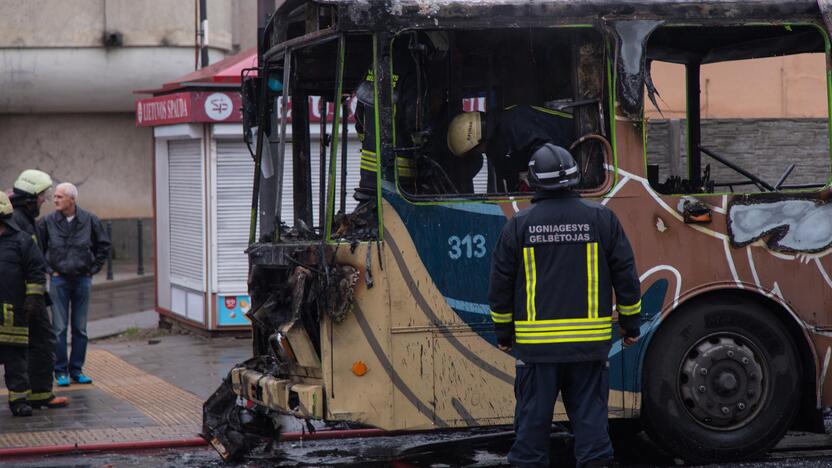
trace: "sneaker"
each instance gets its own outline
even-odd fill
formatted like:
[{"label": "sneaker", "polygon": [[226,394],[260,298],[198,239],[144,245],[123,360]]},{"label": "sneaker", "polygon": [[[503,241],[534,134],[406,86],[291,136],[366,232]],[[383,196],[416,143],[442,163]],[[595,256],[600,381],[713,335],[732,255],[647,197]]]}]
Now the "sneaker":
[{"label": "sneaker", "polygon": [[70,381],[68,375],[64,373],[59,373],[61,374],[56,374],[56,384],[61,387],[66,387],[70,385]]},{"label": "sneaker", "polygon": [[13,416],[18,417],[28,417],[32,416],[32,407],[25,403],[17,403],[10,407]]},{"label": "sneaker", "polygon": [[80,384],[90,384],[94,381],[90,378],[81,373],[78,374],[71,377],[73,381],[74,382]]},{"label": "sneaker", "polygon": [[52,397],[46,400],[29,400],[28,403],[32,408],[38,409],[43,407],[52,408],[60,408],[68,406],[70,401],[69,397],[57,396],[53,395]]}]

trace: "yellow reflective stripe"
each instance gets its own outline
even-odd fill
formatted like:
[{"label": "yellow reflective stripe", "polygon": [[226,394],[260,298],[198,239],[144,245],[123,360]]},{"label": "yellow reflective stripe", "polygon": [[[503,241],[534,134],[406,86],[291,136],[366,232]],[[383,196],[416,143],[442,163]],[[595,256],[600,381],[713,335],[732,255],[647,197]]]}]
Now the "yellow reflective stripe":
[{"label": "yellow reflective stripe", "polygon": [[9,327],[13,326],[14,322],[13,306],[12,304],[4,303],[3,306],[3,327]]},{"label": "yellow reflective stripe", "polygon": [[605,317],[589,318],[576,318],[554,319],[549,320],[527,321],[517,321],[516,324],[521,325],[536,325],[538,324],[543,325],[554,324],[577,323],[583,324],[586,323],[605,323],[603,322],[612,323],[612,316],[603,316]]},{"label": "yellow reflective stripe", "polygon": [[48,400],[54,396],[55,395],[51,392],[36,392],[28,393],[27,391],[29,400]]},{"label": "yellow reflective stripe", "polygon": [[636,304],[628,306],[623,305],[619,304],[617,306],[618,311],[620,315],[629,316],[637,314],[641,312],[641,299]]},{"label": "yellow reflective stripe", "polygon": [[412,163],[410,158],[402,157],[398,157],[396,158],[397,166],[402,167],[411,167]]},{"label": "yellow reflective stripe", "polygon": [[[3,303],[3,322],[0,326],[0,336],[7,335],[21,335],[25,340],[28,336],[28,326],[14,326],[13,304]],[[3,341],[1,337],[0,341]]]},{"label": "yellow reflective stripe", "polygon": [[598,243],[586,243],[587,279],[587,314],[590,319],[598,317]]},{"label": "yellow reflective stripe", "polygon": [[526,305],[527,319],[530,321],[534,321],[536,317],[535,302],[536,278],[536,270],[534,252],[534,247],[526,247],[524,250],[524,262],[526,277]]},{"label": "yellow reflective stripe", "polygon": [[[369,69],[365,78],[366,81],[370,82],[374,82],[374,73],[373,68]],[[399,75],[397,74],[393,74],[393,87],[395,88],[399,79]]]},{"label": "yellow reflective stripe", "polygon": [[511,313],[498,313],[491,310],[491,318],[494,323],[508,323],[512,322],[513,314]]},{"label": "yellow reflective stripe", "polygon": [[542,112],[552,115],[564,118],[572,119],[573,117],[571,114],[543,107],[535,106],[529,106],[536,110]]},{"label": "yellow reflective stripe", "polygon": [[597,336],[572,336],[537,338],[516,337],[515,342],[519,344],[541,344],[564,343],[572,343],[589,342],[606,341],[611,340],[612,336],[611,333]]},{"label": "yellow reflective stripe", "polygon": [[593,324],[579,325],[575,324],[569,325],[545,326],[530,326],[516,325],[515,328],[516,332],[521,333],[528,333],[551,332],[561,331],[584,330],[611,330],[611,323],[608,322],[604,324]]},{"label": "yellow reflective stripe", "polygon": [[28,336],[28,327],[22,326],[8,326],[2,325],[4,326],[0,326],[0,333],[4,334]]},{"label": "yellow reflective stripe", "polygon": [[43,284],[33,283],[26,283],[26,295],[41,295],[45,292],[45,288]]},{"label": "yellow reflective stripe", "polygon": [[368,150],[361,149],[360,169],[373,172],[377,172],[378,161],[376,153]]},{"label": "yellow reflective stripe", "polygon": [[14,401],[22,399],[26,399],[28,392],[26,391],[22,392],[10,391],[8,393],[10,401]]},{"label": "yellow reflective stripe", "polygon": [[0,344],[20,344],[24,345],[28,344],[28,336],[20,335],[13,335],[5,334],[0,330]]},{"label": "yellow reflective stripe", "polygon": [[576,330],[544,331],[524,332],[516,331],[516,336],[528,338],[575,336],[580,336],[584,335],[593,336],[612,334],[612,326],[608,326],[600,329]]}]

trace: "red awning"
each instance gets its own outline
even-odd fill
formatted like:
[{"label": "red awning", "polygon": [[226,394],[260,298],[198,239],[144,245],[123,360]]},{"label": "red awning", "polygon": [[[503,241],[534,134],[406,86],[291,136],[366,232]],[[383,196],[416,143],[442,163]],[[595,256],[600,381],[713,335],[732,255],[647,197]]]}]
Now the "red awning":
[{"label": "red awning", "polygon": [[[237,54],[227,57],[222,60],[201,69],[195,71],[164,84],[161,88],[149,90],[135,90],[135,94],[164,94],[188,88],[196,88],[209,87],[213,85],[225,87],[229,85],[240,85],[240,74],[245,68],[257,68],[257,48],[251,48]],[[256,76],[256,70],[251,70],[251,74]]]}]

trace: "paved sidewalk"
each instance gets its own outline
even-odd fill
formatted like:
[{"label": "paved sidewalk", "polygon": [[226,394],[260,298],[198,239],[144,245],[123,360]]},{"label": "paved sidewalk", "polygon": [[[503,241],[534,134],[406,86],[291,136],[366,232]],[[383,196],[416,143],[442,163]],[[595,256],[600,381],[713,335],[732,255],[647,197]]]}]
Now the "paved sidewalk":
[{"label": "paved sidewalk", "polygon": [[249,340],[226,337],[210,339],[191,335],[155,335],[159,332],[145,332],[134,339],[117,338],[89,344],[85,371],[95,382],[91,385],[73,385],[65,389],[56,387],[56,394],[72,397],[72,403],[68,408],[35,410],[34,416],[29,418],[13,418],[7,408],[7,391],[0,385],[0,448],[24,447],[111,442],[131,442],[191,438],[197,435],[201,427],[201,410],[204,399],[213,392],[232,365],[250,356]]}]

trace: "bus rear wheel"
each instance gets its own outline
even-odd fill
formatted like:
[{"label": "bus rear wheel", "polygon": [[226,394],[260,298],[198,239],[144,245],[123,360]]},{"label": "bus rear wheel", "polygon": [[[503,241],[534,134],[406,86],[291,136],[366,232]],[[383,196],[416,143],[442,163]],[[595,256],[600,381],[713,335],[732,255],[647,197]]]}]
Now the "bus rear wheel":
[{"label": "bus rear wheel", "polygon": [[673,314],[662,325],[652,341],[644,363],[643,382],[643,414],[650,437],[670,452],[692,463],[742,459],[759,454],[771,448],[782,438],[794,419],[799,405],[801,367],[795,345],[780,321],[763,306],[748,299],[729,296],[699,302]]}]

